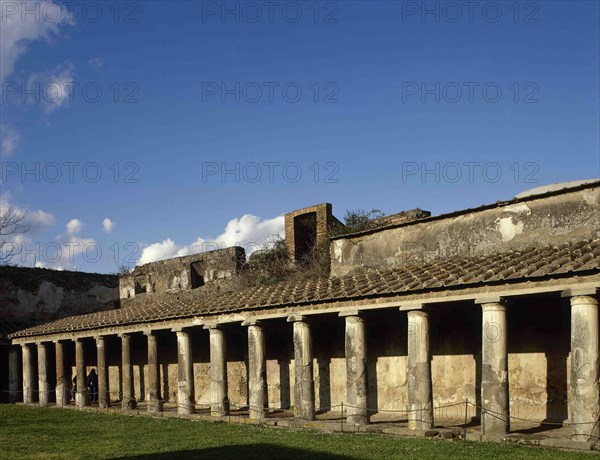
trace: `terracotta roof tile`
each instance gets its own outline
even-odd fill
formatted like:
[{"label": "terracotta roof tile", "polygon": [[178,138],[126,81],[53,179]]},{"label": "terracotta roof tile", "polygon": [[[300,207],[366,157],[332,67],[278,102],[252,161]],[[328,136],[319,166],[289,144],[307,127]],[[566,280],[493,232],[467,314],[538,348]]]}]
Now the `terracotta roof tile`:
[{"label": "terracotta roof tile", "polygon": [[182,291],[165,300],[151,303],[151,297],[142,302],[137,299],[123,301],[123,307],[119,309],[71,317],[11,333],[11,337],[30,336],[98,328],[102,326],[113,326],[229,312],[237,312],[252,309],[361,298],[368,296],[397,294],[413,291],[419,291],[497,282],[509,280],[513,281],[594,271],[600,273],[600,240],[575,242],[553,247],[547,246],[478,257],[459,259],[455,258],[416,265],[386,269],[363,268],[360,272],[343,277],[319,278],[307,280],[287,280],[274,285],[243,289],[238,291],[216,294],[205,294],[200,291]]}]

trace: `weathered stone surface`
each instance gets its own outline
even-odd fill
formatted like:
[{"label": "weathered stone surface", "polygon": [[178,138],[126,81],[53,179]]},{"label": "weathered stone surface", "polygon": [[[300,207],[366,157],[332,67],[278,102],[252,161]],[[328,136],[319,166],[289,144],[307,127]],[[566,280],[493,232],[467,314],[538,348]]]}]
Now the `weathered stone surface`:
[{"label": "weathered stone surface", "polygon": [[189,333],[185,331],[177,331],[178,363],[178,380],[177,385],[178,391],[177,393],[178,413],[183,414],[191,414],[195,412],[195,397],[194,388],[193,365],[191,338]]},{"label": "weathered stone surface", "polygon": [[367,381],[367,349],[364,320],[359,316],[345,316],[345,322],[346,326],[345,343],[346,369],[347,395],[347,415],[348,423],[359,425],[363,425],[369,423],[369,419],[367,411],[368,398]]},{"label": "weathered stone surface", "polygon": [[48,378],[48,361],[46,345],[45,343],[37,343],[38,379],[38,400],[40,406],[46,406],[49,402],[50,390]]},{"label": "weathered stone surface", "polygon": [[600,357],[599,343],[598,302],[593,296],[573,296],[571,300],[571,413],[574,441],[596,441],[600,435],[600,415],[599,374],[598,361]]},{"label": "weathered stone surface", "polygon": [[429,348],[429,328],[428,313],[421,311],[408,311],[408,397],[410,406],[409,421],[409,429],[423,431],[433,428],[433,406],[431,372],[431,366]]},{"label": "weathered stone surface", "polygon": [[220,249],[215,245],[211,250],[197,254],[149,263],[135,268],[130,274],[124,275],[119,278],[119,299],[132,299],[137,296],[142,297],[141,302],[148,301],[154,302],[160,300],[162,294],[193,290],[199,288],[203,291],[226,290],[235,287],[231,279],[241,267],[245,260],[245,253],[243,248],[235,247]]},{"label": "weathered stone surface", "polygon": [[106,353],[104,337],[96,337],[97,357],[97,366],[98,388],[98,403],[100,408],[105,408],[109,407],[110,401],[108,378],[108,370],[106,362]]},{"label": "weathered stone surface", "polygon": [[225,416],[229,414],[230,408],[228,394],[227,365],[227,357],[225,335],[224,331],[218,327],[212,327],[210,330],[210,341],[211,383],[211,415],[216,416]]},{"label": "weathered stone surface", "polygon": [[482,435],[497,436],[506,434],[509,430],[508,358],[507,349],[507,332],[506,309],[503,303],[485,303],[481,305],[483,310],[482,347],[482,381],[481,385],[482,403]]},{"label": "weathered stone surface", "polygon": [[309,421],[315,419],[315,395],[313,375],[313,364],[312,341],[310,326],[303,317],[292,317],[293,327],[294,363],[294,376],[295,380],[294,391],[294,413],[296,417]]},{"label": "weathered stone surface", "polygon": [[[522,251],[532,246],[559,245],[589,239],[597,239],[600,235],[600,189],[596,183],[577,190],[552,193],[542,199],[538,196],[507,201],[416,221],[396,228],[348,237],[340,237],[332,240],[332,275],[339,276],[362,271],[366,267],[398,267],[429,263],[437,261],[473,257],[484,257],[506,251]],[[587,225],[580,225],[584,220]]]},{"label": "weathered stone surface", "polygon": [[9,383],[8,387],[9,395],[8,402],[13,403],[17,402],[21,398],[19,387],[19,357],[18,350],[16,346],[11,346],[9,350]]},{"label": "weathered stone surface", "polygon": [[69,405],[70,401],[69,388],[69,383],[66,374],[64,350],[65,346],[63,342],[59,341],[54,342],[55,350],[56,381],[56,402],[57,406],[64,406]]},{"label": "weathered stone surface", "polygon": [[122,409],[126,410],[129,409],[135,409],[137,406],[134,393],[133,376],[133,369],[131,361],[131,354],[130,335],[126,334],[121,334],[121,368],[122,390]]},{"label": "weathered stone surface", "polygon": [[34,392],[35,388],[33,368],[33,359],[32,354],[31,345],[22,345],[23,385],[23,402],[26,404],[30,404],[34,402]]},{"label": "weathered stone surface", "polygon": [[23,321],[31,323],[41,323],[69,316],[118,308],[119,303],[118,292],[118,277],[114,275],[106,275],[67,271],[60,271],[38,268],[0,266],[0,317],[1,321]]},{"label": "weathered stone surface", "polygon": [[157,337],[153,332],[146,333],[147,339],[148,364],[147,389],[146,399],[147,403],[147,408],[149,412],[159,412],[163,410],[163,402],[161,399],[160,393],[159,378],[160,378],[159,371]]},{"label": "weathered stone surface", "polygon": [[76,355],[75,359],[76,373],[76,405],[81,408],[90,405],[90,394],[87,388],[87,374],[85,365],[84,346],[82,339],[77,339],[75,342],[75,347]]},{"label": "weathered stone surface", "polygon": [[268,404],[267,395],[266,370],[265,353],[265,344],[263,328],[259,323],[248,326],[248,347],[249,379],[248,383],[249,397],[249,406],[250,418],[260,420],[266,416],[266,408]]}]

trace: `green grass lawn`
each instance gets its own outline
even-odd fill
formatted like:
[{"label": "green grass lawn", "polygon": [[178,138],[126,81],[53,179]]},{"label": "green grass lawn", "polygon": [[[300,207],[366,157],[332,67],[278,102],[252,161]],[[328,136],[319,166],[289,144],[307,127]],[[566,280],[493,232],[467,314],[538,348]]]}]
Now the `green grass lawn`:
[{"label": "green grass lawn", "polygon": [[16,459],[141,458],[162,459],[181,458],[233,458],[237,459],[324,458],[334,459],[351,458],[399,458],[406,459],[487,458],[509,459],[518,458],[549,459],[590,458],[589,454],[489,443],[436,441],[428,439],[411,439],[371,434],[328,434],[320,432],[164,418],[160,419],[146,417],[116,415],[58,409],[3,405],[0,409],[0,458]]}]

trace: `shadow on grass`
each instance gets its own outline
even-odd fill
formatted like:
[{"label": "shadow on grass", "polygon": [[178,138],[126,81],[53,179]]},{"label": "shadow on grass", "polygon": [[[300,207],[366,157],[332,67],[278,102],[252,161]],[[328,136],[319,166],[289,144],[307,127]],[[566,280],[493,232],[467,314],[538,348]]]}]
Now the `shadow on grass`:
[{"label": "shadow on grass", "polygon": [[247,445],[233,445],[210,448],[190,450],[175,451],[141,455],[137,456],[115,457],[121,460],[138,460],[147,459],[156,460],[179,459],[236,459],[240,460],[244,459],[324,459],[337,460],[348,459],[350,457],[314,451],[284,447],[273,444],[249,444]]}]

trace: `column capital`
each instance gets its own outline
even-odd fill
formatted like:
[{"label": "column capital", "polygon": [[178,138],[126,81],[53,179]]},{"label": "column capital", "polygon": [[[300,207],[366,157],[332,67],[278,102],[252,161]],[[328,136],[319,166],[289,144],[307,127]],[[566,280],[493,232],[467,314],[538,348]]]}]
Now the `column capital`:
[{"label": "column capital", "polygon": [[184,333],[188,334],[192,331],[188,330],[192,327],[175,327],[171,329],[172,332],[179,333]]},{"label": "column capital", "polygon": [[251,318],[242,322],[242,326],[263,326],[263,322],[261,320],[253,318]]},{"label": "column capital", "polygon": [[216,323],[208,323],[210,324],[205,324],[203,325],[203,329],[208,330],[213,330],[218,329],[216,330],[222,329],[223,325],[224,324]]},{"label": "column capital", "polygon": [[407,311],[407,316],[410,317],[422,317],[426,318],[429,316],[427,312],[422,310],[409,310],[411,311]]},{"label": "column capital", "polygon": [[405,311],[409,312],[423,310],[425,304],[421,303],[408,303],[406,304],[402,304],[399,308],[400,311]]},{"label": "column capital", "polygon": [[483,305],[481,306],[484,307],[487,305],[493,305],[506,306],[506,300],[504,297],[493,295],[489,295],[491,296],[485,296],[479,297],[474,300],[475,304]]},{"label": "column capital", "polygon": [[566,289],[561,292],[561,297],[575,297],[586,296],[595,297],[597,293],[597,288],[592,286],[591,287],[573,288]]},{"label": "column capital", "polygon": [[105,338],[105,336],[99,335],[98,336],[94,336],[94,340],[98,343],[100,343],[104,344]]},{"label": "column capital", "polygon": [[354,309],[352,310],[348,310],[340,311],[338,315],[340,317],[361,317],[361,311],[357,310],[359,309]]},{"label": "column capital", "polygon": [[117,335],[122,339],[130,339],[132,334],[133,333],[121,333]]},{"label": "column capital", "polygon": [[291,323],[300,322],[307,322],[307,318],[306,316],[298,315],[291,315],[287,317],[287,322]]},{"label": "column capital", "polygon": [[149,338],[156,338],[156,332],[151,330],[146,330],[142,332],[144,333],[143,334]]}]

